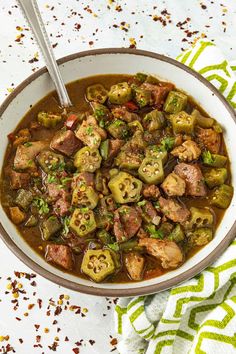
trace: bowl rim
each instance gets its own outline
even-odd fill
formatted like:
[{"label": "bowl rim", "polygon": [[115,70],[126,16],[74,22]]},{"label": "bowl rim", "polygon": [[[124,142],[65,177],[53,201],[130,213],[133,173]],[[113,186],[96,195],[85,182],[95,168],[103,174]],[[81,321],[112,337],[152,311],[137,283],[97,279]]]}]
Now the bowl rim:
[{"label": "bowl rim", "polygon": [[[98,283],[94,288],[92,281],[90,286],[79,284],[56,275],[39,265],[24,253],[13,241],[10,236],[6,231],[0,222],[0,237],[9,249],[25,264],[34,271],[45,278],[59,285],[72,290],[86,294],[100,296],[123,297],[138,296],[151,294],[165,290],[177,285],[195,276],[216,260],[223,252],[234,238],[236,230],[236,219],[231,228],[215,249],[200,262],[178,276],[178,280],[174,277],[152,285],[129,289],[108,289],[100,288]],[[212,93],[222,102],[236,124],[236,114],[234,110],[223,95],[207,80],[197,72],[174,59],[168,57],[164,55],[149,51],[127,48],[102,48],[74,53],[59,59],[56,61],[60,65],[70,61],[88,56],[111,54],[126,54],[143,56],[152,58],[169,63],[182,69],[209,88]],[[3,102],[0,107],[0,117],[10,104],[24,88],[47,71],[45,66],[28,77],[17,86],[14,90]]]}]

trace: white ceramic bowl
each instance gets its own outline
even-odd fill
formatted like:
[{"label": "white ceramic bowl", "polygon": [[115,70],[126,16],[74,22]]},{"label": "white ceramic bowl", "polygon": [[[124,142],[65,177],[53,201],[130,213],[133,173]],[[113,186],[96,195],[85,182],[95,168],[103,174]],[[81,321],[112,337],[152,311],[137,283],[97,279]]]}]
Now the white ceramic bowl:
[{"label": "white ceramic bowl", "polygon": [[[102,49],[78,53],[59,60],[60,68],[64,81],[68,83],[78,79],[99,74],[134,74],[138,72],[147,72],[175,84],[180,89],[192,96],[209,115],[215,118],[225,129],[225,140],[230,158],[235,154],[236,121],[234,112],[221,94],[207,81],[195,72],[174,60],[154,53],[131,49]],[[213,240],[179,268],[159,277],[145,281],[121,284],[96,284],[88,280],[79,278],[55,268],[34,252],[18,233],[0,205],[1,234],[4,241],[14,254],[35,271],[54,282],[77,291],[102,296],[129,296],[154,293],[171,287],[197,274],[219,257],[234,237],[236,229],[235,217],[236,213],[236,195],[227,210]],[[8,142],[7,135],[14,130],[18,123],[31,106],[35,104],[54,89],[53,85],[45,68],[43,68],[31,76],[15,89],[13,93],[9,96],[0,108],[0,127],[1,135],[0,166],[2,166],[6,147]],[[236,187],[236,160],[231,159],[232,175],[232,183]]]}]

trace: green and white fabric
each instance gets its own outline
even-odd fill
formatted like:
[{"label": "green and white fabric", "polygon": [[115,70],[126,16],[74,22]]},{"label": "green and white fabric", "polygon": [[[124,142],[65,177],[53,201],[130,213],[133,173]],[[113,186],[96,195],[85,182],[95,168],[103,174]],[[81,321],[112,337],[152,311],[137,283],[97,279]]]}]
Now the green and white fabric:
[{"label": "green and white fabric", "polygon": [[[119,299],[115,312],[116,331],[120,336],[118,347],[120,354],[183,354],[187,353],[192,354],[231,354],[236,353],[236,243],[235,240],[217,261],[199,275],[171,290],[156,294],[151,296]],[[181,62],[197,71],[218,88],[234,108],[236,108],[236,67],[230,65],[216,46],[209,42],[201,41],[194,47],[180,55],[177,59]]]}]

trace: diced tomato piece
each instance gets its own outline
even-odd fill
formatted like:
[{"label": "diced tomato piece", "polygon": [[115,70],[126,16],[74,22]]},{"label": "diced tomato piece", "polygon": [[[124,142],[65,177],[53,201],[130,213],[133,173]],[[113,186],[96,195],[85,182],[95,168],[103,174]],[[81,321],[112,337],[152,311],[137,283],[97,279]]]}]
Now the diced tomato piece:
[{"label": "diced tomato piece", "polygon": [[124,104],[124,105],[127,109],[131,111],[135,111],[138,110],[138,106],[132,101],[130,101]]},{"label": "diced tomato piece", "polygon": [[65,123],[65,125],[68,129],[73,130],[77,127],[76,126],[78,118],[76,114],[70,114],[66,120]]}]

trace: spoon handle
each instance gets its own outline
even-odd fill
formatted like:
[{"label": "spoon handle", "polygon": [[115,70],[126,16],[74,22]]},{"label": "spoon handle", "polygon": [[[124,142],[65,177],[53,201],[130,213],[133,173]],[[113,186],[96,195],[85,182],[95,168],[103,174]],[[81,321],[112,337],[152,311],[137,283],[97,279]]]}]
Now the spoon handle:
[{"label": "spoon handle", "polygon": [[23,13],[29,24],[36,40],[45,60],[48,71],[53,81],[62,107],[67,107],[72,106],[72,104],[69,97],[58,66],[50,43],[39,9],[36,0],[17,0],[21,8]]}]

